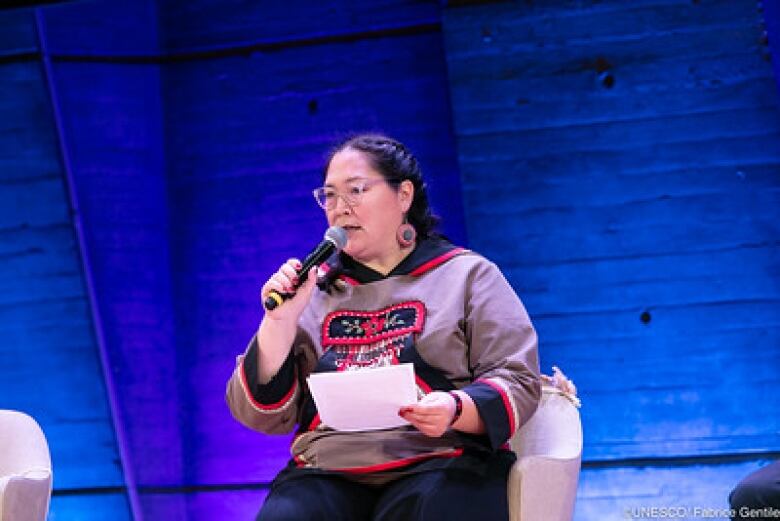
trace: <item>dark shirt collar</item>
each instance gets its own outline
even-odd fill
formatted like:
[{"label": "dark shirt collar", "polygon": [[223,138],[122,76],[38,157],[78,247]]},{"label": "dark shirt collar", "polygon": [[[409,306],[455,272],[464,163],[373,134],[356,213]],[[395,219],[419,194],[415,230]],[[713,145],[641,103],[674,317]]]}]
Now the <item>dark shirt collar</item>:
[{"label": "dark shirt collar", "polygon": [[348,278],[358,283],[369,283],[400,275],[413,275],[418,276],[439,265],[465,250],[454,245],[442,237],[429,237],[419,242],[411,253],[406,257],[390,272],[386,276],[358,262],[342,251],[339,256],[340,264],[339,276]]}]

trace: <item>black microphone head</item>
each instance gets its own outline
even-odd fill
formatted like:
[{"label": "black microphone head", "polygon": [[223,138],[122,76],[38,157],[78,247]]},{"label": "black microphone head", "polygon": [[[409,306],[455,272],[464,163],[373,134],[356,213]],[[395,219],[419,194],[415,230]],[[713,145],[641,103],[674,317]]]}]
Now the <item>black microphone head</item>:
[{"label": "black microphone head", "polygon": [[331,226],[325,233],[324,238],[332,242],[338,251],[344,248],[348,240],[347,232],[344,228],[337,226]]}]

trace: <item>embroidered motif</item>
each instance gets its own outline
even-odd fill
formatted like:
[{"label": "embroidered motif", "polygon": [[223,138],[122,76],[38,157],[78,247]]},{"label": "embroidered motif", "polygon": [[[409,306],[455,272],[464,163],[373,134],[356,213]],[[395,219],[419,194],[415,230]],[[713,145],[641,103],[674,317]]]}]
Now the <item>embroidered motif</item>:
[{"label": "embroidered motif", "polygon": [[425,307],[420,301],[409,301],[375,311],[363,311],[341,310],[329,314],[323,323],[322,344],[325,351],[330,351],[337,370],[352,370],[371,367],[378,367],[397,364],[403,348],[412,344],[414,334],[422,331],[425,314]]},{"label": "embroidered motif", "polygon": [[326,318],[323,324],[323,348],[335,345],[365,345],[411,333],[418,333],[422,331],[424,321],[425,309],[423,303],[418,301],[409,301],[376,311],[361,311],[341,310],[330,313]]}]

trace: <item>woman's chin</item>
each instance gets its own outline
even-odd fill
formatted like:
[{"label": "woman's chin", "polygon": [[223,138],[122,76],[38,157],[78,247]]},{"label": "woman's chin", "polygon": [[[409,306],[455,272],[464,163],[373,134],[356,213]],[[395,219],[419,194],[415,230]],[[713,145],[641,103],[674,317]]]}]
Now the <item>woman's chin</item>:
[{"label": "woman's chin", "polygon": [[365,248],[360,247],[360,245],[351,240],[347,244],[342,251],[349,256],[359,262],[363,262],[365,258]]},{"label": "woman's chin", "polygon": [[358,255],[359,253],[359,248],[358,250],[350,239],[342,250],[343,252],[351,257],[355,258],[357,253]]}]

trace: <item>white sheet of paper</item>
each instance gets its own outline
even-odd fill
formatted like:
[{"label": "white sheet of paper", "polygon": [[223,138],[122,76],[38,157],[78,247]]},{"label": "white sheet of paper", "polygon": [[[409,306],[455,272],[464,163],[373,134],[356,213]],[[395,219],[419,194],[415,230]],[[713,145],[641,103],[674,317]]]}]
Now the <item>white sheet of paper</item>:
[{"label": "white sheet of paper", "polygon": [[406,363],[391,366],[339,372],[314,373],[307,378],[308,384],[319,413],[322,423],[334,429],[346,431],[356,431],[385,429],[409,424],[397,414],[401,406],[417,403],[417,393],[414,375],[413,364]]}]

